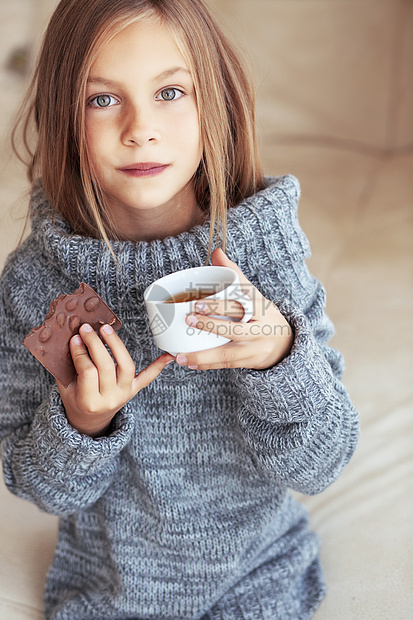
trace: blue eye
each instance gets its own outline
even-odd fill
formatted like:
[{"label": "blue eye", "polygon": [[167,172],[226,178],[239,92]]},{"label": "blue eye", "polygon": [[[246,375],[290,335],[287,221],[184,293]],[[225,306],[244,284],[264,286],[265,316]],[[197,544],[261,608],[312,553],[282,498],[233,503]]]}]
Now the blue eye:
[{"label": "blue eye", "polygon": [[109,107],[113,105],[116,105],[118,102],[115,98],[111,96],[106,94],[102,94],[97,96],[90,100],[89,105],[96,107],[104,108]]},{"label": "blue eye", "polygon": [[183,91],[179,89],[175,88],[166,88],[162,90],[161,90],[157,96],[156,98],[157,100],[170,101],[177,99],[178,99],[184,95]]}]

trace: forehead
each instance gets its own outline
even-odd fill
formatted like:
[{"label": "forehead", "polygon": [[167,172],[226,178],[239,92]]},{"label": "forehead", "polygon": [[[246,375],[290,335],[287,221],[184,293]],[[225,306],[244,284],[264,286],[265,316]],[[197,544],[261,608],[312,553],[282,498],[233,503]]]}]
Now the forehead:
[{"label": "forehead", "polygon": [[139,73],[141,77],[160,75],[168,71],[172,67],[179,67],[189,72],[189,68],[185,59],[179,48],[175,38],[165,26],[157,22],[144,20],[130,24],[115,34],[109,35],[108,39],[97,48],[95,59],[91,67],[90,75],[100,74],[104,71],[110,73],[122,72],[135,74]]}]

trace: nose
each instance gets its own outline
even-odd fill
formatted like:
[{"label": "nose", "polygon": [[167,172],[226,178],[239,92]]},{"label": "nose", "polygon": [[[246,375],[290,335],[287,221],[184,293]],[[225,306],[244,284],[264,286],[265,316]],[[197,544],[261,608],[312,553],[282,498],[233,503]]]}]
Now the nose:
[{"label": "nose", "polygon": [[121,139],[123,144],[127,146],[135,145],[142,146],[148,142],[159,142],[161,137],[159,129],[156,129],[155,125],[155,120],[148,110],[145,110],[136,106],[130,106],[125,115]]}]

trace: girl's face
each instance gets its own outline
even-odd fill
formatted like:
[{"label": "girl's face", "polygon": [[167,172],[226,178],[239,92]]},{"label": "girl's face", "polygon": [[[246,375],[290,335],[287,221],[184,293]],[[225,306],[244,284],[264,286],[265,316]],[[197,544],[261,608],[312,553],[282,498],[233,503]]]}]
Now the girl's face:
[{"label": "girl's face", "polygon": [[159,229],[165,236],[188,228],[199,219],[200,211],[195,199],[193,177],[199,165],[202,153],[199,122],[193,82],[185,61],[172,37],[164,27],[147,22],[137,22],[125,28],[101,48],[88,76],[86,110],[86,140],[92,168],[107,200],[115,221],[126,238],[134,240],[156,238]]}]

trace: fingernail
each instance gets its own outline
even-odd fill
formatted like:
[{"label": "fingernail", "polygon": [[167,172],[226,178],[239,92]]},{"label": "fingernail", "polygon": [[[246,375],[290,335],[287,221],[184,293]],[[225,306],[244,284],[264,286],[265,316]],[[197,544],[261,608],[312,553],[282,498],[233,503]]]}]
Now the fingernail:
[{"label": "fingernail", "polygon": [[89,333],[93,331],[93,330],[92,326],[86,323],[81,326],[81,330],[86,333]]},{"label": "fingernail", "polygon": [[196,310],[201,313],[205,311],[207,306],[205,301],[198,301],[196,305]]},{"label": "fingernail", "polygon": [[75,335],[72,339],[72,343],[76,345],[81,345],[83,343],[82,339],[79,335]]},{"label": "fingernail", "polygon": [[114,331],[113,329],[110,325],[106,324],[102,327],[102,331],[106,334],[108,335],[114,333]]},{"label": "fingernail", "polygon": [[187,361],[187,357],[185,355],[179,354],[176,359],[177,363],[181,365],[186,365],[188,360]]},{"label": "fingernail", "polygon": [[197,324],[197,317],[196,319],[195,315],[189,315],[187,318],[187,324],[192,326],[196,326]]},{"label": "fingernail", "polygon": [[188,368],[190,369],[197,370],[198,368],[198,366],[196,365],[189,365]]}]

